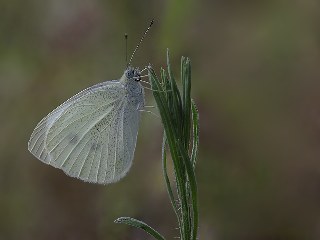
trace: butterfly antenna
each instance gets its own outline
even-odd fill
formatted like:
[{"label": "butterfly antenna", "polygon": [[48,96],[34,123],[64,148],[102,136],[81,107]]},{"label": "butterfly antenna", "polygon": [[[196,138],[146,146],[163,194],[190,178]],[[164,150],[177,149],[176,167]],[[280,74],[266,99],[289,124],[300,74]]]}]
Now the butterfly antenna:
[{"label": "butterfly antenna", "polygon": [[126,65],[128,68],[128,53],[127,49],[128,35],[126,32],[124,36],[125,38],[125,57]]},{"label": "butterfly antenna", "polygon": [[154,19],[151,20],[153,21],[151,21],[149,26],[148,27],[145,31],[140,40],[138,44],[133,52],[127,65],[129,66],[133,58],[133,57],[135,54],[137,50],[147,34],[154,22]]}]

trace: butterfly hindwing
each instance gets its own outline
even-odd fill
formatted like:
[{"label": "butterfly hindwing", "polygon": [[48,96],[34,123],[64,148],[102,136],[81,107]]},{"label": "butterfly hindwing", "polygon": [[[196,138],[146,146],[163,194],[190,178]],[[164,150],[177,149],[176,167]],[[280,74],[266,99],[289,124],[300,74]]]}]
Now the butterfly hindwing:
[{"label": "butterfly hindwing", "polygon": [[123,85],[117,81],[108,81],[94,86],[83,91],[68,100],[53,111],[40,122],[35,129],[30,139],[28,148],[37,158],[46,163],[61,169],[71,176],[79,178],[85,181],[100,183],[104,184],[117,181],[126,174],[130,167],[132,162],[138,130],[139,112],[135,109],[129,108],[124,98],[125,94]]}]

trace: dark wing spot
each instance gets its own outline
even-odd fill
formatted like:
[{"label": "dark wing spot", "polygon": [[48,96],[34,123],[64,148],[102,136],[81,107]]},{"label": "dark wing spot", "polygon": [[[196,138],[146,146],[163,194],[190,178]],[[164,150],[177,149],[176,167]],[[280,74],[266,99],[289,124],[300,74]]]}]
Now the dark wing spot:
[{"label": "dark wing spot", "polygon": [[78,135],[73,133],[71,133],[67,136],[67,140],[68,139],[70,144],[74,144],[74,145],[78,143],[79,139]]}]

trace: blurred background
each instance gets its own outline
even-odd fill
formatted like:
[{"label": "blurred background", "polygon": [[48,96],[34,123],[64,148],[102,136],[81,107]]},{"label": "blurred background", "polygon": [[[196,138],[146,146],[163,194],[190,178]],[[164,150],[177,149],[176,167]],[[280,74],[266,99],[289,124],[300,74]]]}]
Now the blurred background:
[{"label": "blurred background", "polygon": [[[143,115],[132,169],[126,177],[118,183],[105,186],[90,184],[68,177],[61,171],[40,162],[27,151],[27,142],[36,124],[55,107],[84,88],[105,80],[118,79],[125,69],[125,51],[124,32],[129,34],[128,48],[130,54],[153,17],[155,23],[133,60],[133,65],[142,68],[150,62],[157,71],[165,65],[167,47],[171,52],[171,61],[178,78],[181,55],[188,56],[192,62],[192,92],[200,113],[200,154],[197,167],[200,207],[200,239],[254,240],[269,239],[320,239],[320,65],[320,2],[316,0],[278,0],[258,1],[216,0],[128,1],[70,0],[0,0],[0,7],[0,176],[0,239],[80,239],[152,239],[143,232],[125,225],[114,224],[113,220],[121,216],[131,216],[147,222],[170,239],[179,236],[174,214],[170,206],[163,180],[160,160],[162,132],[161,121],[149,114]],[[154,104],[149,90],[146,99],[148,105]]]}]

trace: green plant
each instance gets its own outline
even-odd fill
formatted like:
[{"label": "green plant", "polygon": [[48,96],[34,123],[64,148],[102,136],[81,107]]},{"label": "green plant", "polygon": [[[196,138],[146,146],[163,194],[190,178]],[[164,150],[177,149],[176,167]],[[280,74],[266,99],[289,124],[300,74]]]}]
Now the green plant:
[{"label": "green plant", "polygon": [[[161,117],[164,128],[164,132],[162,148],[162,153],[163,171],[169,197],[178,222],[181,240],[193,240],[197,239],[198,225],[198,211],[197,184],[195,174],[195,167],[198,149],[199,139],[199,118],[197,108],[190,95],[191,89],[191,64],[189,58],[182,57],[181,62],[181,75],[182,89],[180,93],[171,69],[169,58],[169,49],[167,52],[167,71],[161,68],[160,75],[160,81],[151,66],[148,67],[149,79],[153,90],[153,94]],[[119,223],[124,223],[141,229],[152,235],[155,239],[164,240],[163,236],[147,224],[138,220],[127,217],[121,217],[114,222]],[[175,185],[175,193],[173,190],[172,185],[167,172],[167,158],[166,149],[168,145],[170,152],[174,167]]]}]

